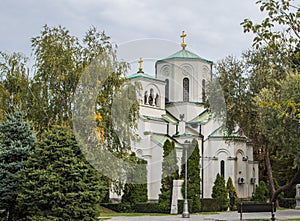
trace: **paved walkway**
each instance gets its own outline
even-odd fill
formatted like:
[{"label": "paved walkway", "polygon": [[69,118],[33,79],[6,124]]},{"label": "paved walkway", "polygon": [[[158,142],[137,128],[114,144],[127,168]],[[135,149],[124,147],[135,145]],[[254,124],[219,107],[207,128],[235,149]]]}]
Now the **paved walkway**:
[{"label": "paved walkway", "polygon": [[[217,214],[196,215],[192,214],[190,218],[182,218],[181,215],[159,216],[145,216],[125,217],[126,216],[120,217],[113,217],[109,220],[114,221],[202,221],[225,220],[239,220],[240,216],[238,212],[236,211],[234,212],[221,212]],[[286,210],[280,210],[275,213],[275,216],[276,220],[299,219],[300,219],[300,210],[288,209]],[[271,213],[265,212],[261,213],[244,213],[243,216],[243,220],[252,219],[271,219]]]}]

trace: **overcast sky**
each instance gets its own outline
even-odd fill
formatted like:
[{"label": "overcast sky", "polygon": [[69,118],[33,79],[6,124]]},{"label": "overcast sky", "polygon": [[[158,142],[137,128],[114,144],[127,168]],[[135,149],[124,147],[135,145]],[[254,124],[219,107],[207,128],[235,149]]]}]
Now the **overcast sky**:
[{"label": "overcast sky", "polygon": [[[43,25],[56,26],[61,25],[70,30],[71,34],[81,38],[91,26],[95,26],[99,31],[104,30],[111,38],[114,43],[121,46],[130,42],[143,39],[140,43],[147,43],[146,39],[157,39],[166,40],[178,44],[178,51],[180,47],[180,34],[184,29],[187,34],[187,48],[202,57],[215,62],[229,55],[239,56],[242,52],[251,46],[252,35],[244,33],[240,24],[245,17],[254,20],[261,20],[262,16],[257,5],[255,4],[256,0],[142,0],[0,0],[1,4],[0,9],[0,51],[9,52],[22,52],[29,57],[31,50],[31,38],[38,35],[42,29]],[[144,44],[140,44],[141,49]]]}]

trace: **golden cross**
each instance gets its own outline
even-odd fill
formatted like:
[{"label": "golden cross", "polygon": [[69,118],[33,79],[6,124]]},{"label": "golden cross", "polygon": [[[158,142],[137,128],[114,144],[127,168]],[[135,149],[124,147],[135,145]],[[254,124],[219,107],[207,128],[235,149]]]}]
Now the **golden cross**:
[{"label": "golden cross", "polygon": [[142,66],[143,60],[141,57],[138,62],[139,64],[139,72],[142,72],[143,68]]},{"label": "golden cross", "polygon": [[182,35],[180,37],[182,38],[182,42],[181,45],[184,50],[187,45],[185,42],[185,37],[188,35],[183,31],[182,30]]}]

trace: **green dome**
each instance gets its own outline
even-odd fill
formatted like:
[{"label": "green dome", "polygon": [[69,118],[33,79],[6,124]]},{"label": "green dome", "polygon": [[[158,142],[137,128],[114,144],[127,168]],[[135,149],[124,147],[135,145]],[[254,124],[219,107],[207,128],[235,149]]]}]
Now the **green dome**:
[{"label": "green dome", "polygon": [[183,49],[163,59],[159,60],[160,61],[172,59],[197,59],[211,63],[213,63],[213,62],[202,58],[196,54],[189,51],[185,49]]}]

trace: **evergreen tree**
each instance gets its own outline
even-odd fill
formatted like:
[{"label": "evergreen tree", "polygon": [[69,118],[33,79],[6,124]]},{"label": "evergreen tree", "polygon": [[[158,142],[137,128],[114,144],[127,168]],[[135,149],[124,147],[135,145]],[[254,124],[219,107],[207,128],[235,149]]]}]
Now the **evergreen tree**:
[{"label": "evergreen tree", "polygon": [[26,160],[34,148],[35,137],[32,131],[31,131],[29,123],[23,121],[23,114],[19,112],[7,115],[7,121],[0,123],[0,210],[4,208],[6,215],[6,220],[12,220],[14,215],[17,194],[16,192],[19,187],[19,183],[17,177],[21,170],[25,165]]},{"label": "evergreen tree", "polygon": [[251,200],[253,201],[260,202],[267,202],[267,201],[270,197],[270,192],[268,187],[264,181],[260,181],[258,186],[256,187],[255,191]]},{"label": "evergreen tree", "polygon": [[234,188],[233,183],[231,177],[229,177],[227,181],[227,183],[226,187],[230,201],[230,209],[232,210],[234,210],[238,207],[236,207],[238,199],[238,198],[235,187]]},{"label": "evergreen tree", "polygon": [[167,212],[170,211],[171,207],[172,196],[173,184],[173,180],[175,180],[179,178],[176,153],[175,144],[175,143],[168,140],[166,140],[163,146],[163,153],[162,172],[161,189],[161,193],[159,196],[159,203],[162,210]]},{"label": "evergreen tree", "polygon": [[133,174],[132,172],[132,176],[140,176],[138,177],[132,177],[132,181],[130,178],[131,178],[129,175],[127,182],[124,187],[122,198],[122,203],[128,203],[132,205],[137,203],[146,202],[147,202],[147,171],[146,164],[147,166],[147,161],[140,159],[138,159],[133,153],[131,157],[133,162],[135,162],[137,166],[135,168]]},{"label": "evergreen tree", "polygon": [[228,206],[229,206],[229,202],[228,195],[225,183],[225,180],[223,176],[222,176],[218,173],[214,182],[214,185],[212,191],[212,198],[217,199],[218,199],[219,203],[220,201],[222,205],[222,210],[227,210]]},{"label": "evergreen tree", "polygon": [[[187,164],[188,168],[188,172],[187,176],[188,180],[187,189],[188,189],[187,194],[188,199],[190,199],[191,205],[189,205],[190,212],[198,212],[200,211],[201,203],[200,199],[201,191],[200,184],[201,186],[200,169],[200,158],[198,142],[194,139],[191,146],[190,147],[187,152],[188,156]],[[181,178],[184,179],[185,167],[185,151],[183,151],[182,162],[181,174]],[[182,192],[184,197],[185,189],[185,182],[184,181],[182,188]]]},{"label": "evergreen tree", "polygon": [[29,157],[26,167],[20,174],[20,188],[17,200],[19,209],[23,217],[29,220],[53,220],[57,221],[74,220],[84,220],[88,221],[97,220],[97,211],[96,206],[104,195],[106,190],[102,184],[99,173],[90,166],[83,157],[79,147],[71,130],[67,127],[53,126],[50,130],[45,132],[42,136],[41,141],[37,142],[36,152]]}]

